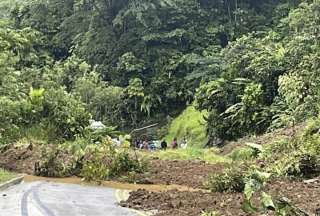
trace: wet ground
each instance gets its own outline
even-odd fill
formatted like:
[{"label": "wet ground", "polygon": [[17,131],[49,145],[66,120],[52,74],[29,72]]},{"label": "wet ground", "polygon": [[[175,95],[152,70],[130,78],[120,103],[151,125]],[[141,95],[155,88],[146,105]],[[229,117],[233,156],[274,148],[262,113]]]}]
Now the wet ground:
[{"label": "wet ground", "polygon": [[[163,192],[152,192],[144,190],[132,191],[128,200],[121,203],[122,206],[136,209],[151,210],[156,210],[156,216],[195,216],[208,211],[214,211],[225,216],[256,216],[267,215],[271,216],[276,215],[273,211],[265,212],[262,211],[256,214],[250,214],[246,213],[242,210],[243,194],[239,193],[213,193],[202,191],[180,191],[174,190]],[[320,212],[320,178],[316,181],[310,181],[309,183],[302,181],[278,180],[268,183],[263,191],[273,196],[274,201],[285,198],[292,205],[306,213],[301,215],[305,215],[314,216],[316,212]],[[259,193],[254,195],[253,203],[255,207],[261,208]],[[297,215],[295,214],[287,214],[290,216]]]},{"label": "wet ground", "polygon": [[223,172],[228,165],[223,163],[212,164],[208,164],[203,161],[186,161],[172,160],[174,161],[155,159],[151,159],[149,162],[149,167],[148,171],[142,174],[138,174],[135,178],[137,182],[153,184],[170,185],[182,185],[191,188],[204,188],[204,184],[209,176],[215,173],[219,173]]},{"label": "wet ground", "polygon": [[122,190],[127,190],[131,191],[134,190],[143,189],[154,192],[169,191],[169,190],[188,191],[197,191],[200,189],[196,189],[185,186],[172,184],[173,185],[151,184],[134,184],[126,183],[111,181],[101,181],[98,183],[90,182],[86,182],[81,179],[82,178],[76,177],[58,178],[38,177],[40,176],[25,175],[24,178],[24,182],[31,183],[31,182],[44,181],[55,183],[75,184],[85,186],[93,186],[101,188],[102,187],[115,189]]},{"label": "wet ground", "polygon": [[108,215],[113,216],[134,216],[137,214],[128,209],[120,207],[117,203],[115,195],[115,189],[100,187],[85,186],[81,185],[49,182],[43,181],[37,181],[29,183],[27,182],[10,188],[0,192],[0,215],[3,216],[104,216]]}]

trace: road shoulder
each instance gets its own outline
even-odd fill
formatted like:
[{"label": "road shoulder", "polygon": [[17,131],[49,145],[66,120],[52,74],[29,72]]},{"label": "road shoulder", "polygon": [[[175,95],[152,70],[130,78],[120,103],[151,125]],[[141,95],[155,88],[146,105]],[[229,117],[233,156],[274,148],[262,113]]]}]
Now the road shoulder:
[{"label": "road shoulder", "polygon": [[3,183],[0,183],[0,191],[2,191],[12,186],[19,184],[23,181],[24,177],[24,175],[20,175],[16,177],[14,177],[14,178],[7,181]]}]

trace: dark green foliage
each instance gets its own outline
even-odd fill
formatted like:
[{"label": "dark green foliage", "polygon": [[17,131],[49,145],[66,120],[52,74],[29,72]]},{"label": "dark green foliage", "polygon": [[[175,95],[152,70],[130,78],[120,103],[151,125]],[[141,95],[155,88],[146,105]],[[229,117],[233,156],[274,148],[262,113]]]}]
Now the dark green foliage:
[{"label": "dark green foliage", "polygon": [[[319,100],[319,2],[300,0],[263,1],[245,0],[134,0],[109,1],[99,0],[84,1],[76,0],[49,0],[47,1],[32,1],[13,7],[10,20],[0,21],[0,97],[5,99],[15,111],[19,120],[11,123],[18,128],[25,127],[42,122],[52,122],[57,129],[57,136],[70,139],[82,134],[82,130],[88,124],[89,112],[94,119],[102,121],[109,126],[114,126],[121,130],[130,130],[144,124],[163,121],[167,116],[176,116],[196,99],[198,109],[208,111],[207,130],[210,144],[221,144],[225,140],[235,139],[250,134],[259,134],[271,129],[295,124],[320,113],[317,104]],[[36,92],[44,89],[44,99],[38,98],[35,102],[28,94],[31,88]],[[47,101],[48,97],[56,97],[54,102]]]},{"label": "dark green foliage", "polygon": [[220,78],[202,84],[198,90],[196,97],[199,109],[206,109],[210,111],[208,119],[208,132],[211,144],[218,138],[224,140],[233,139],[252,133],[258,134],[263,132],[268,128],[272,129],[285,126],[291,126],[306,119],[319,114],[319,109],[317,105],[319,98],[319,88],[318,84],[319,60],[319,1],[309,2],[305,1],[295,9],[291,9],[288,16],[280,20],[277,28],[261,33],[252,33],[243,36],[232,42],[221,52],[224,66]]},{"label": "dark green foliage", "polygon": [[90,115],[85,109],[85,105],[78,100],[73,96],[67,93],[62,89],[55,90],[51,89],[46,92],[44,96],[43,107],[42,115],[48,123],[55,126],[58,137],[66,138],[67,139],[74,138],[75,135],[79,135],[83,134],[84,129],[89,123]]},{"label": "dark green foliage", "polygon": [[[201,80],[206,81],[219,76],[223,70],[221,49],[240,36],[252,31],[263,31],[274,25],[272,16],[276,16],[275,20],[279,20],[293,5],[284,0],[278,2],[271,0],[260,2],[249,0],[234,1],[188,0],[172,0],[104,1],[100,0],[86,1],[70,0],[64,1],[51,0],[34,2],[22,7],[16,7],[11,14],[16,28],[31,27],[41,32],[47,40],[46,49],[56,60],[64,60],[75,54],[93,66],[101,76],[103,80],[122,88],[128,88],[131,80],[140,79],[144,95],[139,98],[125,95],[123,99],[124,105],[121,109],[121,115],[116,110],[116,116],[122,120],[115,125],[130,127],[156,119],[161,119],[168,115],[175,115],[194,99],[195,90],[199,85]],[[110,119],[109,110],[109,104],[106,112],[101,112],[107,105],[96,102],[90,101],[90,112],[96,117],[114,125],[116,121]],[[73,66],[66,69],[63,83],[69,91],[73,82],[84,75]],[[96,99],[105,100],[107,93],[103,93]]]}]

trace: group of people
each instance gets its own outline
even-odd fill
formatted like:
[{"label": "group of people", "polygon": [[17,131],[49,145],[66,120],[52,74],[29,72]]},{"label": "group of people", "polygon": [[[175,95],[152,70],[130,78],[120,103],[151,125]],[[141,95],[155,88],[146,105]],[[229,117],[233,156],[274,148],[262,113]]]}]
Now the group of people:
[{"label": "group of people", "polygon": [[151,150],[156,150],[156,143],[153,141],[148,141],[145,139],[144,141],[137,139],[136,141],[135,139],[134,146],[134,147],[138,149]]},{"label": "group of people", "polygon": [[[137,139],[134,142],[134,147],[137,149],[139,149],[153,151],[160,147],[161,150],[165,150],[168,148],[168,144],[164,139],[161,143],[158,141],[149,141],[146,139],[143,140]],[[177,138],[174,138],[172,142],[171,143],[171,147],[172,149],[176,149],[179,147]],[[187,146],[187,142],[185,138],[184,138],[180,146],[182,148],[186,148]]]}]

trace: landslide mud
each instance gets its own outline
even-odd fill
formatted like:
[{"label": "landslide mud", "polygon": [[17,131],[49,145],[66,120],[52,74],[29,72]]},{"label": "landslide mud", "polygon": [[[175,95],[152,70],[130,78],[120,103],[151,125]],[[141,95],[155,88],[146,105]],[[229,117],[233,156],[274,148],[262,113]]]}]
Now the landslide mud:
[{"label": "landslide mud", "polygon": [[204,162],[198,161],[182,161],[176,160],[172,161],[166,160],[152,159],[149,163],[149,167],[148,172],[134,176],[138,182],[153,184],[171,185],[171,184],[187,186],[193,188],[204,188],[204,184],[207,179],[211,174],[216,173],[221,173],[225,168],[228,164],[219,163],[217,164],[208,164]]}]

